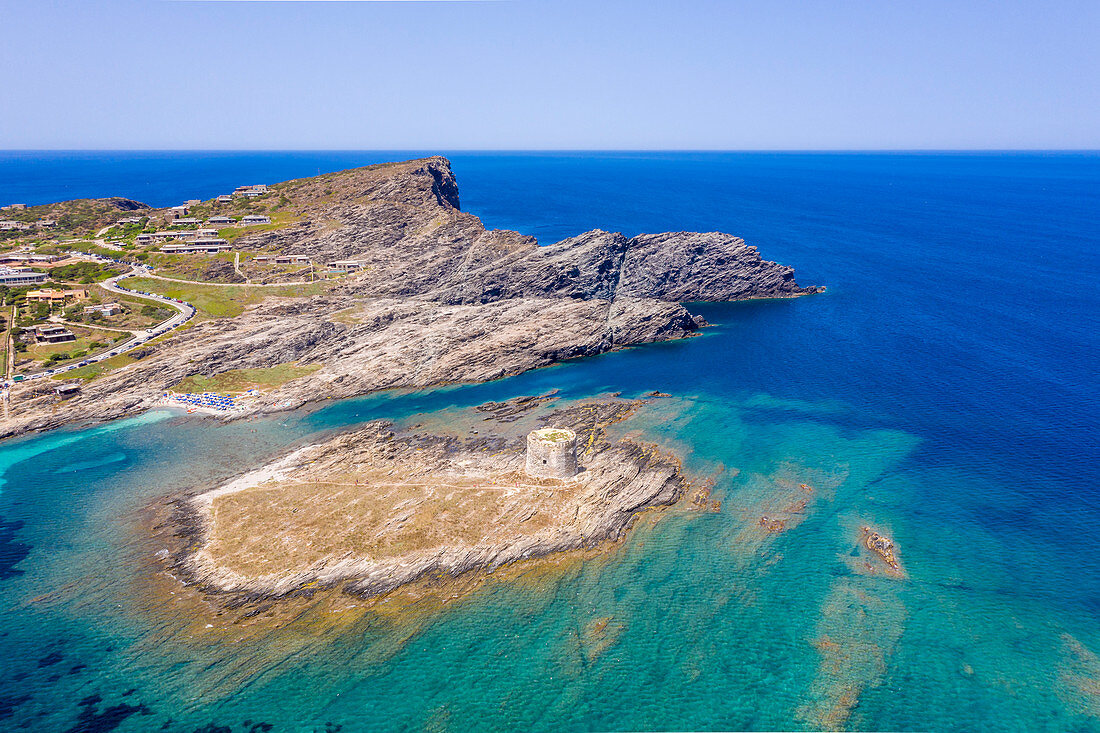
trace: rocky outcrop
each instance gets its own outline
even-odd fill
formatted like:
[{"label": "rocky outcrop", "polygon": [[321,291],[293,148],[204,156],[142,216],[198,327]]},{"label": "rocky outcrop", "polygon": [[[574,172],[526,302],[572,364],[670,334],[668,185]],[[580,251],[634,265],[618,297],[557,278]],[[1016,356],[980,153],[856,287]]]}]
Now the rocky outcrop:
[{"label": "rocky outcrop", "polygon": [[624,346],[688,336],[706,324],[683,307],[680,302],[795,296],[819,291],[796,284],[791,268],[765,260],[741,239],[722,233],[663,233],[629,237],[597,230],[546,246],[514,231],[486,230],[477,217],[459,210],[458,188],[447,160],[436,158],[369,167],[274,185],[272,195],[299,219],[286,227],[241,238],[240,245],[309,254],[319,260],[354,259],[364,264],[363,272],[333,287],[331,295],[297,299],[270,299],[235,318],[202,322],[153,347],[137,362],[96,379],[60,410],[47,385],[29,383],[13,389],[11,417],[0,424],[0,438],[75,421],[112,418],[146,409],[161,393],[192,373],[210,376],[232,369],[272,367],[294,361],[324,366],[281,387],[255,409],[296,406],[323,397],[348,397],[381,389],[491,380],[574,357],[594,355]]},{"label": "rocky outcrop", "polygon": [[113,197],[106,199],[102,199],[103,202],[112,206],[119,211],[136,211],[151,208],[146,204],[131,199],[120,197]]},{"label": "rocky outcrop", "polygon": [[4,436],[55,427],[70,422],[115,418],[147,409],[163,392],[190,374],[214,375],[232,369],[268,367],[291,362],[323,364],[321,369],[271,392],[253,412],[237,413],[234,417],[300,405],[321,398],[344,398],[390,388],[488,381],[576,357],[596,355],[618,347],[687,336],[699,327],[695,319],[679,304],[659,303],[653,309],[638,301],[619,302],[521,298],[480,305],[455,305],[407,299],[366,299],[344,296],[307,299],[273,299],[237,318],[203,322],[167,343],[149,348],[141,360],[86,384],[79,395],[65,401],[63,412],[48,383],[19,389],[19,410],[0,427]]}]

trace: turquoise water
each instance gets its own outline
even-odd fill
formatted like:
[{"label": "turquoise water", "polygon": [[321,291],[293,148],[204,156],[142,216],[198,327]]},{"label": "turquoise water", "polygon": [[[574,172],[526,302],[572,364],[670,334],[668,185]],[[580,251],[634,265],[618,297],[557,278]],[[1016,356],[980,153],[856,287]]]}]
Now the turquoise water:
[{"label": "turquoise water", "polygon": [[[422,393],[377,395],[259,421],[225,425],[158,412],[105,426],[57,432],[0,444],[0,680],[0,727],[40,730],[245,730],[742,729],[1100,730],[1100,567],[1096,374],[1100,157],[1093,155],[745,155],[732,154],[482,155],[452,155],[466,210],[549,241],[593,227],[637,231],[721,229],[744,235],[768,257],[797,266],[800,283],[829,285],[828,294],[800,300],[690,306],[716,325],[700,337],[581,360],[498,382]],[[234,635],[180,618],[171,597],[148,592],[157,542],[146,538],[147,506],[174,492],[208,485],[297,444],[377,417],[418,422],[442,410],[460,422],[466,406],[558,388],[565,400],[606,392],[670,391],[626,427],[685,455],[687,468],[715,480],[716,513],[673,511],[641,523],[622,546],[583,563],[492,580],[457,602],[415,617],[361,616],[341,625],[310,617],[263,636]],[[220,193],[222,170],[239,170],[239,180],[275,180],[394,156],[368,153],[172,156],[182,198]],[[114,182],[171,178],[157,155],[85,154],[35,158],[36,171],[61,191],[100,180],[111,192],[143,197]],[[906,579],[867,574],[856,546],[864,523],[886,530],[900,546]],[[0,200],[16,200],[20,157],[0,154]],[[775,515],[806,499],[782,534],[760,532],[758,518]]]}]

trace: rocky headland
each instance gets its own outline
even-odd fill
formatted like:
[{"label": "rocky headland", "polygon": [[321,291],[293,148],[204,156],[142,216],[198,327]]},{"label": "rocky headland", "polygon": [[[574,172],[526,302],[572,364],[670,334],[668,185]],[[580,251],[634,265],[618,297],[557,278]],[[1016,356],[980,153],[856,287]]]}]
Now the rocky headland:
[{"label": "rocky headland", "polygon": [[323,260],[354,259],[363,265],[353,277],[326,285],[324,294],[291,298],[268,297],[235,317],[203,320],[135,353],[136,361],[86,381],[78,395],[61,403],[46,379],[13,387],[7,416],[0,424],[0,438],[68,423],[111,419],[142,412],[155,404],[162,393],[192,375],[211,377],[234,370],[271,368],[294,364],[318,367],[277,387],[252,408],[231,416],[295,407],[321,398],[344,398],[390,388],[423,388],[447,383],[486,381],[573,358],[642,343],[687,337],[706,324],[681,303],[801,296],[822,289],[797,285],[792,268],[767,261],[741,239],[727,234],[675,232],[631,237],[597,230],[545,246],[515,231],[487,230],[477,217],[460,210],[457,183],[446,158],[434,158],[379,165],[276,184],[277,208],[291,218],[285,226],[241,237],[238,247],[307,255]]}]

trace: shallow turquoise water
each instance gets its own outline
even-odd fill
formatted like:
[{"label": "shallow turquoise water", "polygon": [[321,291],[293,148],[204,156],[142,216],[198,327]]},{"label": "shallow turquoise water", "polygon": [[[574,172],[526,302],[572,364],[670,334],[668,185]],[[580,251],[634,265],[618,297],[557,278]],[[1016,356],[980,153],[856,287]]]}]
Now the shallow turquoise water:
[{"label": "shallow turquoise water", "polygon": [[[791,301],[691,306],[717,325],[698,338],[586,359],[491,384],[350,400],[273,419],[225,426],[158,413],[105,426],[23,439],[0,446],[0,541],[0,619],[4,658],[0,725],[47,730],[195,730],[212,723],[238,732],[266,722],[277,730],[692,729],[824,728],[970,730],[1100,730],[1100,562],[1095,375],[1100,159],[1095,156],[621,155],[602,156],[453,156],[465,206],[488,222],[556,239],[591,226],[623,230],[720,229],[743,233],[769,257],[797,265],[801,282],[828,284],[827,295]],[[607,555],[532,578],[500,579],[427,618],[394,622],[371,617],[312,636],[294,633],[241,643],[186,632],[141,586],[156,547],[141,539],[142,507],[172,492],[205,486],[301,442],[378,417],[396,419],[556,388],[568,399],[610,391],[674,393],[639,415],[630,427],[685,456],[688,469],[714,477],[719,513],[666,512]],[[901,548],[908,579],[867,576],[858,560],[859,527],[868,522],[887,531]],[[759,532],[756,522],[797,500],[800,482],[816,487],[795,527],[774,536]],[[370,158],[348,152],[333,167]],[[301,174],[292,155],[281,178]],[[593,622],[611,617],[602,636],[591,632]]]}]

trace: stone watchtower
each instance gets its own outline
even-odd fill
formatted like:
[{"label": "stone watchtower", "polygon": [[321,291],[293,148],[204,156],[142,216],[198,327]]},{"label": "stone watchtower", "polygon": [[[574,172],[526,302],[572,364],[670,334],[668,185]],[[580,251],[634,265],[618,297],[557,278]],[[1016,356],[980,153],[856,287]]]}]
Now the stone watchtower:
[{"label": "stone watchtower", "polygon": [[530,432],[527,438],[526,471],[532,477],[564,479],[571,478],[577,474],[576,435],[571,429],[544,428]]}]

